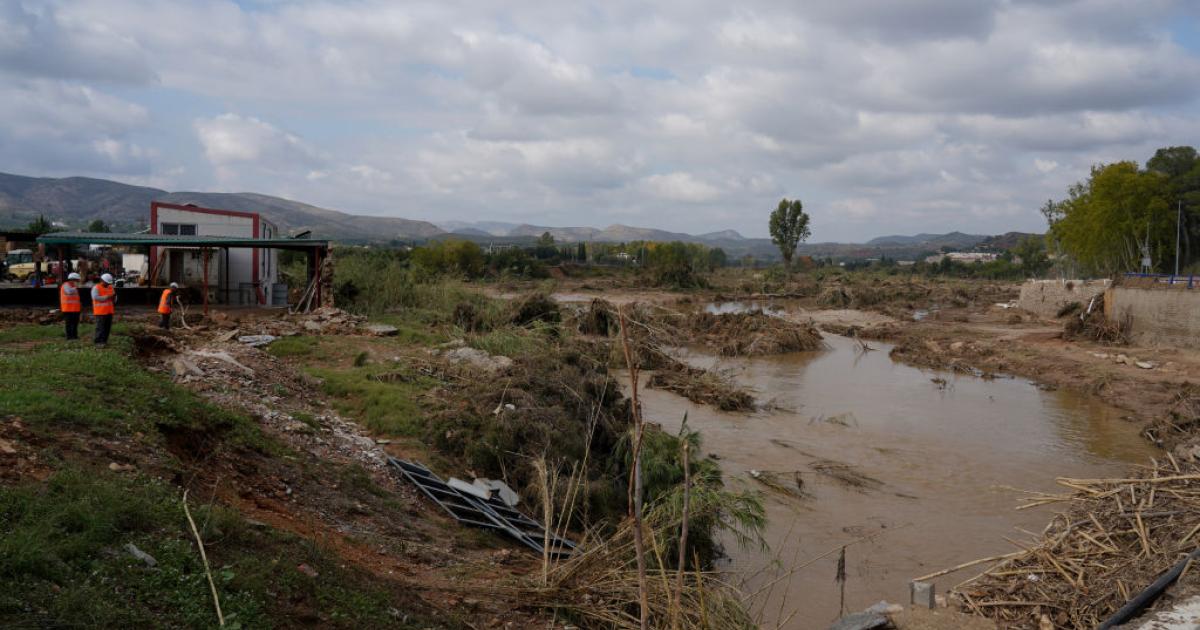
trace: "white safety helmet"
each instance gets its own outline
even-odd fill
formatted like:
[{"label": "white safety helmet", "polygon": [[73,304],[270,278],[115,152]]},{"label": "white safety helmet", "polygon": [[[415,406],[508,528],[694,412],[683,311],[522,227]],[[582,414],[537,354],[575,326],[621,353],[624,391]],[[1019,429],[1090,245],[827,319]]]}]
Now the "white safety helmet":
[{"label": "white safety helmet", "polygon": [[113,275],[106,273],[101,276],[102,281],[107,284],[113,284],[114,280]]},{"label": "white safety helmet", "polygon": [[169,285],[171,289],[178,289],[179,287],[178,283],[172,282]]},{"label": "white safety helmet", "polygon": [[73,281],[77,281],[81,279],[81,276],[77,273],[73,272],[69,274],[68,273],[67,279]]}]

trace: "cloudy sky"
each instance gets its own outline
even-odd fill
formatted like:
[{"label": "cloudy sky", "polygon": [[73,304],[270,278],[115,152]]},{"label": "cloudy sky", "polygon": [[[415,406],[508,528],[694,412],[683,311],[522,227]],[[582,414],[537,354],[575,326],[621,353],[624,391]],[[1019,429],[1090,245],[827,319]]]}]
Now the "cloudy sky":
[{"label": "cloudy sky", "polygon": [[692,232],[732,229],[765,236],[766,215],[780,197],[800,197],[813,218],[814,240],[861,240],[885,233],[1041,230],[1038,206],[1084,176],[1094,162],[1148,158],[1159,145],[1200,144],[1197,100],[1200,78],[1200,3],[1184,0],[882,0],[585,2],[354,2],[174,0],[0,0],[0,171],[43,176],[88,175],[176,190],[251,191],[283,196],[351,212],[434,220],[498,220],[558,226],[628,224]]}]

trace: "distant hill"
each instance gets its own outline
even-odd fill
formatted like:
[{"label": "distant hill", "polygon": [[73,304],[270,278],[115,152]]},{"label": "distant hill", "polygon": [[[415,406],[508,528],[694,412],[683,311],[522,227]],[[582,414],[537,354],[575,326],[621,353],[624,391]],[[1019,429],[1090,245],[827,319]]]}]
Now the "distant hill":
[{"label": "distant hill", "polygon": [[[749,255],[761,260],[778,260],[778,250],[768,238],[747,238],[732,229],[696,235],[618,224],[601,229],[594,227],[553,227],[495,221],[432,223],[401,218],[363,216],[257,193],[223,193],[173,192],[84,177],[37,178],[0,173],[0,227],[22,227],[39,215],[78,229],[97,218],[120,230],[143,229],[147,223],[150,203],[156,200],[261,213],[288,234],[310,229],[314,236],[346,242],[422,241],[433,238],[460,238],[482,243],[530,244],[547,231],[559,242],[685,241],[723,248],[732,259]],[[1015,232],[993,237],[952,232],[947,234],[889,235],[860,244],[834,243],[802,243],[797,252],[802,255],[839,260],[887,257],[906,261],[945,247],[964,250],[980,247],[1007,249],[1027,235]]]},{"label": "distant hill", "polygon": [[1042,238],[1044,234],[1017,232],[1009,232],[1004,234],[988,237],[976,245],[977,249],[988,251],[1004,251],[1012,249],[1020,242],[1029,237]]},{"label": "distant hill", "polygon": [[952,232],[945,234],[931,234],[923,233],[911,236],[897,235],[883,236],[872,239],[864,244],[870,246],[886,246],[891,245],[910,246],[928,246],[936,249],[945,246],[960,248],[972,248],[989,237],[985,235],[973,235],[960,232]]},{"label": "distant hill", "polygon": [[125,229],[147,225],[150,202],[193,203],[197,205],[261,213],[285,232],[312,230],[315,235],[326,238],[348,240],[424,239],[441,233],[441,229],[428,222],[397,218],[354,215],[277,197],[252,193],[227,193],[169,192],[153,188],[133,186],[112,181],[80,177],[60,178],[36,178],[0,173],[0,224],[20,226],[41,215],[74,227],[82,227],[95,218]]}]

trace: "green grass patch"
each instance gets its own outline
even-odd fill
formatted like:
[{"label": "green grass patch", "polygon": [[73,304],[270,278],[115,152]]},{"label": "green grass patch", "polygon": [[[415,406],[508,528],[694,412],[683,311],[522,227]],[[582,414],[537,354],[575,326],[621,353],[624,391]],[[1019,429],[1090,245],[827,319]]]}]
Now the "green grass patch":
[{"label": "green grass patch", "polygon": [[323,391],[334,399],[335,406],[340,413],[352,417],[375,433],[383,435],[410,436],[420,435],[422,424],[422,410],[417,398],[438,383],[432,379],[406,370],[399,364],[385,365],[371,365],[343,370],[327,368],[310,368],[309,373],[323,380]]},{"label": "green grass patch", "polygon": [[495,330],[484,334],[467,336],[466,340],[468,345],[495,355],[514,357],[533,352],[544,350],[548,344],[546,334],[535,325],[533,329],[511,326]]},{"label": "green grass patch", "polygon": [[[262,450],[272,447],[251,418],[223,409],[205,401],[190,391],[173,383],[164,376],[144,370],[131,356],[132,340],[125,334],[114,333],[108,348],[98,349],[86,342],[44,341],[31,347],[21,347],[11,340],[0,349],[0,409],[6,415],[19,416],[34,430],[66,426],[82,428],[100,435],[154,434],[160,432],[183,431],[228,439],[236,445]],[[34,334],[30,329],[11,333],[9,339],[26,338]]]},{"label": "green grass patch", "polygon": [[[0,488],[0,617],[8,624],[23,627],[215,627],[216,621],[206,576],[183,512],[178,489],[151,478],[125,478],[106,472],[69,469],[57,473],[46,482]],[[227,623],[232,628],[309,625],[348,627],[402,626],[391,611],[412,609],[394,593],[385,592],[366,575],[340,568],[338,560],[293,535],[251,526],[235,513],[222,508],[195,504],[190,508],[204,538]],[[148,566],[125,549],[131,543],[157,560],[156,566]],[[296,569],[303,562],[319,572],[317,578],[308,577]],[[409,619],[417,627],[427,627],[428,619]]]},{"label": "green grass patch", "polygon": [[313,336],[289,336],[279,338],[266,346],[266,350],[271,354],[277,357],[302,357],[314,354],[321,344],[321,338]]}]

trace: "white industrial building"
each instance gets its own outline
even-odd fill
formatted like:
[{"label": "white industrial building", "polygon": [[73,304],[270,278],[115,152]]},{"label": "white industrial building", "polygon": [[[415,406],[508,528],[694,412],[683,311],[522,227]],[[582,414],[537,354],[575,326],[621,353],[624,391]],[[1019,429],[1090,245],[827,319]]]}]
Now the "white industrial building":
[{"label": "white industrial building", "polygon": [[[151,248],[146,272],[155,286],[173,282],[192,287],[203,285],[206,266],[208,276],[206,283],[217,302],[227,304],[258,305],[286,303],[287,287],[278,282],[277,250],[269,248],[228,248],[205,255],[203,248],[182,246],[157,246]],[[153,202],[150,211],[150,233],[156,235],[186,237],[229,237],[270,240],[280,237],[277,227],[257,213],[207,208],[195,206]]]}]

